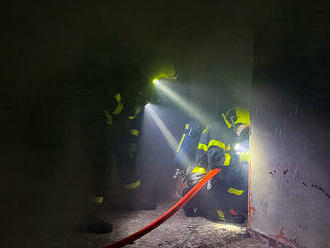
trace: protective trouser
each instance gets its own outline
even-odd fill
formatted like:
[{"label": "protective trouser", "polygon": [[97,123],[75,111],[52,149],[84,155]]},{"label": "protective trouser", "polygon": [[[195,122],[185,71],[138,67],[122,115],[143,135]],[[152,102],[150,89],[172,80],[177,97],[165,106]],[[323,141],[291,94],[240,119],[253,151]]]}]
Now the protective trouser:
[{"label": "protective trouser", "polygon": [[112,162],[111,156],[109,152],[111,144],[109,143],[108,138],[109,134],[107,124],[103,120],[103,114],[101,110],[94,108],[84,112],[82,118],[82,122],[83,136],[85,152],[91,166],[91,176],[92,190],[95,197],[94,201],[97,203],[102,203],[103,201],[105,186],[105,176],[109,174],[110,170],[111,160]]},{"label": "protective trouser", "polygon": [[[191,216],[204,216],[210,219],[217,220],[228,220],[228,217],[233,218],[240,215],[246,215],[247,205],[247,190],[243,187],[239,186],[239,187],[231,185],[222,180],[216,179],[212,181],[212,185],[211,189],[203,188],[189,204],[184,208],[186,213]],[[190,188],[198,182],[206,173],[203,173],[201,168],[198,173],[195,167],[195,172],[191,172],[187,179],[188,184]]]},{"label": "protective trouser", "polygon": [[143,116],[144,111],[139,109],[138,113],[127,116],[129,117],[119,119],[114,121],[114,126],[110,128],[113,147],[112,151],[115,157],[117,169],[121,178],[124,183],[125,189],[129,191],[133,191],[139,188],[141,183],[137,166],[137,152],[140,135],[140,131],[142,126]]},{"label": "protective trouser", "polygon": [[136,162],[137,144],[139,133],[139,129],[131,127],[134,123],[130,120],[118,121],[117,126],[110,127],[109,124],[104,121],[103,111],[94,111],[87,114],[88,118],[83,121],[83,128],[86,140],[86,151],[89,161],[92,166],[92,171],[91,173],[93,189],[95,203],[103,203],[104,196],[108,187],[107,183],[113,163],[115,157],[117,170],[127,190],[134,190],[140,186],[140,181]]},{"label": "protective trouser", "polygon": [[214,193],[216,205],[217,206],[215,210],[216,211],[216,215],[219,219],[227,217],[220,216],[222,211],[224,215],[230,213],[235,216],[236,215],[246,215],[247,207],[247,190],[244,189],[246,188],[240,187],[234,187],[231,185],[226,184],[228,183],[223,182],[219,181],[221,182],[216,182],[214,186]]}]

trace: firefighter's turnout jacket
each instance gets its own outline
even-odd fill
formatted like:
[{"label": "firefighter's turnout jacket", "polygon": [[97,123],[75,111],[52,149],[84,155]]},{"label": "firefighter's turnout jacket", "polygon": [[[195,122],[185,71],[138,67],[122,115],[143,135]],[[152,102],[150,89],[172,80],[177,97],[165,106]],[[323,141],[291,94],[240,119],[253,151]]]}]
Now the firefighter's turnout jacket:
[{"label": "firefighter's turnout jacket", "polygon": [[200,139],[198,144],[197,157],[198,165],[207,169],[211,169],[216,167],[224,169],[230,165],[231,157],[231,146],[235,137],[235,133],[230,129],[226,127],[224,122],[220,121],[214,123],[210,125],[203,131]]}]

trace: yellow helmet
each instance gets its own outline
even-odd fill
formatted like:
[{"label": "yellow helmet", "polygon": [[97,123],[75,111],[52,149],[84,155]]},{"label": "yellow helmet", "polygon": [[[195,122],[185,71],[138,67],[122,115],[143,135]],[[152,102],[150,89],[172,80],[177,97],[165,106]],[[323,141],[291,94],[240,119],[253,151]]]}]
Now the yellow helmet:
[{"label": "yellow helmet", "polygon": [[155,57],[149,64],[149,65],[144,67],[143,70],[144,74],[155,84],[157,80],[166,79],[174,80],[177,79],[177,72],[175,67],[172,62],[168,60],[165,58]]},{"label": "yellow helmet", "polygon": [[152,80],[154,84],[155,82],[156,84],[157,80],[164,79],[169,79],[173,80],[177,79],[177,73],[175,68],[173,67],[175,66],[170,65],[170,66],[162,68],[158,73],[154,73],[153,75],[153,79]]},{"label": "yellow helmet", "polygon": [[228,127],[228,128],[234,127],[240,124],[246,125],[246,126],[250,127],[250,113],[248,109],[237,107],[236,107],[229,109],[227,112],[222,114],[224,120]]}]

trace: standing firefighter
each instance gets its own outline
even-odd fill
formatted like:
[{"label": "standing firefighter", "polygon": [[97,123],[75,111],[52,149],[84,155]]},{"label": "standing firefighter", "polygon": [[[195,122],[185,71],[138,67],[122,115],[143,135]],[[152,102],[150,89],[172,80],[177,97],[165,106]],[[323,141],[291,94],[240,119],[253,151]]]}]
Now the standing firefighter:
[{"label": "standing firefighter", "polygon": [[186,214],[190,216],[194,216],[198,215],[207,217],[209,219],[240,223],[245,221],[244,215],[246,214],[247,208],[245,201],[247,201],[247,168],[246,160],[248,160],[248,153],[237,153],[234,148],[238,148],[237,142],[246,141],[242,143],[248,144],[247,140],[249,135],[250,117],[248,110],[241,108],[235,107],[222,114],[222,120],[211,124],[202,132],[198,145],[197,154],[197,166],[189,170],[187,177],[188,184],[191,188],[205,175],[208,170],[216,168],[222,169],[217,178],[213,181],[208,183],[207,187],[189,204],[185,208]]},{"label": "standing firefighter", "polygon": [[109,173],[114,161],[119,175],[124,185],[125,193],[124,209],[155,209],[155,202],[145,200],[140,198],[141,181],[137,165],[137,148],[141,130],[144,105],[151,99],[151,77],[141,70],[140,63],[132,56],[132,52],[124,53],[122,42],[110,41],[96,47],[87,57],[82,65],[79,85],[82,89],[81,107],[82,117],[82,125],[86,142],[86,152],[92,167],[93,201],[93,206],[80,225],[81,231],[97,233],[104,233],[111,232],[112,228],[111,224],[104,221],[100,218],[100,210],[105,200],[106,192],[109,191],[108,184]]}]

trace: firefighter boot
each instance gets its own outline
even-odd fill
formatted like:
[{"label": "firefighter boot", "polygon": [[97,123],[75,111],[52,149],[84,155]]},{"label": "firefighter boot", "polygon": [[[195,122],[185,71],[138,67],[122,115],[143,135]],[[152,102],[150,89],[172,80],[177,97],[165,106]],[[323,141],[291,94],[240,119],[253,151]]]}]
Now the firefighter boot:
[{"label": "firefighter boot", "polygon": [[223,221],[231,223],[244,223],[245,221],[245,217],[237,212],[236,211],[234,208],[229,209],[231,210],[227,210],[217,209],[216,212],[212,211],[212,212],[210,211],[207,216],[208,219],[218,221]]},{"label": "firefighter boot", "polygon": [[244,215],[243,215],[239,213],[233,208],[229,209],[231,210],[225,212],[225,220],[226,222],[235,223],[243,223],[245,222],[245,218]]}]

